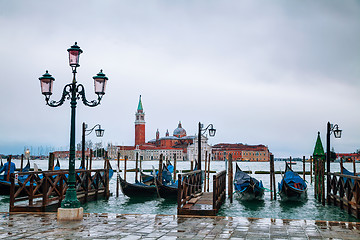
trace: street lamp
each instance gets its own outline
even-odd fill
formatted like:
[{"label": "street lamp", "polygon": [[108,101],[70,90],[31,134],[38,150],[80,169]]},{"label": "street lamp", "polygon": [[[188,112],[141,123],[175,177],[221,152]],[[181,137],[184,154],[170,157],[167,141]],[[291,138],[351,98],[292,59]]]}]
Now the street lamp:
[{"label": "street lamp", "polygon": [[103,137],[104,133],[104,129],[101,129],[101,125],[99,124],[97,124],[92,128],[88,130],[87,129],[87,124],[84,123],[86,122],[83,122],[82,127],[82,155],[81,168],[85,169],[85,136],[87,136],[91,134],[96,127],[98,127],[99,128],[95,130],[95,133],[97,137]]},{"label": "street lamp", "polygon": [[335,125],[329,123],[328,121],[327,126],[327,146],[326,144],[327,150],[326,154],[327,170],[327,198],[328,204],[330,200],[329,196],[330,192],[330,180],[329,176],[330,168],[330,155],[331,157],[330,150],[330,137],[331,133],[334,133],[334,137],[337,138],[341,138],[342,129],[341,131],[336,123]]},{"label": "street lamp", "polygon": [[209,124],[206,128],[203,128],[203,124],[200,123],[202,122],[199,122],[198,127],[198,169],[196,170],[201,170],[201,136],[207,132],[205,131],[209,131],[209,133],[210,137],[214,137],[216,132],[216,129],[213,128],[213,124]]},{"label": "street lamp", "polygon": [[42,93],[45,97],[46,104],[51,107],[57,107],[62,105],[66,99],[70,99],[71,111],[70,145],[68,188],[65,197],[61,204],[62,208],[80,208],[80,203],[77,198],[75,186],[76,182],[75,175],[75,120],[77,100],[81,98],[84,105],[91,107],[94,107],[100,104],[102,98],[105,93],[105,89],[108,78],[102,73],[102,69],[97,75],[93,77],[94,81],[95,91],[97,95],[97,100],[88,101],[85,96],[85,89],[83,85],[76,82],[76,70],[79,66],[79,55],[83,52],[75,41],[75,44],[68,49],[69,55],[69,64],[72,68],[73,78],[72,82],[68,84],[64,87],[61,99],[59,101],[49,100],[52,94],[53,82],[56,80],[47,71],[43,76],[39,78],[41,86]]}]

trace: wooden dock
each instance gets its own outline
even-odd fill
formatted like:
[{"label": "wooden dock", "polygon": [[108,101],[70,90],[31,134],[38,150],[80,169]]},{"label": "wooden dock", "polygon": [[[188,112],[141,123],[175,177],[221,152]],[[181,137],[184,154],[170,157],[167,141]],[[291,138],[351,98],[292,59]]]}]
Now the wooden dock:
[{"label": "wooden dock", "polygon": [[179,174],[178,179],[178,202],[177,215],[187,215],[210,216],[216,216],[217,213],[225,200],[226,190],[226,172],[225,170],[213,176],[213,192],[202,192],[202,174],[201,170],[197,170],[186,174]]}]

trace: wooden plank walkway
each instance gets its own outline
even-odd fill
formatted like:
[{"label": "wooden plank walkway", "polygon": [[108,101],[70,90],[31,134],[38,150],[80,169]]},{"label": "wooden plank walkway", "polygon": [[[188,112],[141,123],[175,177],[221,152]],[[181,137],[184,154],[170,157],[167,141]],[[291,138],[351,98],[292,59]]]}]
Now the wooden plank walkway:
[{"label": "wooden plank walkway", "polygon": [[226,172],[224,171],[214,175],[213,184],[213,188],[214,192],[202,192],[202,175],[201,170],[197,170],[186,174],[179,175],[178,179],[178,215],[186,215],[209,216],[216,216],[219,209],[223,203],[225,199],[226,179]]},{"label": "wooden plank walkway", "polygon": [[187,204],[183,206],[183,207],[180,211],[180,215],[190,215],[211,216],[216,216],[217,212],[217,210],[213,208],[213,192],[204,192],[200,197],[190,199]]}]

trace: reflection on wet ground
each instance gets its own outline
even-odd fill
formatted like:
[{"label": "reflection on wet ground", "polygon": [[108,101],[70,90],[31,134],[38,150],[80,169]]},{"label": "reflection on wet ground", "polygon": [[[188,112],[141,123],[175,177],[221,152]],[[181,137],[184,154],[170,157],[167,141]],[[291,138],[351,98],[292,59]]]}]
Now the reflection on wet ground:
[{"label": "reflection on wet ground", "polygon": [[337,222],[306,220],[287,220],[263,218],[217,217],[191,217],[170,215],[118,214],[111,213],[101,214],[92,213],[84,215],[84,220],[79,222],[57,222],[56,218],[56,214],[18,214],[0,213],[0,238],[13,239],[132,239],[229,239],[338,239],[360,239],[360,223],[350,222]]}]

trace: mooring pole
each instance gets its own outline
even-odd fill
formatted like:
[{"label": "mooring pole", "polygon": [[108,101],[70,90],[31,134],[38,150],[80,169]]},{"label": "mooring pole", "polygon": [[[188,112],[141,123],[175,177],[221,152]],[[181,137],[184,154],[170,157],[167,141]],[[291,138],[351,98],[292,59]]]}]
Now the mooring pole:
[{"label": "mooring pole", "polygon": [[303,156],[303,178],[305,181],[305,156]]},{"label": "mooring pole", "polygon": [[90,157],[89,170],[93,169],[92,168],[92,163],[93,151],[94,150],[90,149]]},{"label": "mooring pole", "polygon": [[86,156],[86,170],[89,170],[89,156]]},{"label": "mooring pole", "polygon": [[289,165],[291,166],[289,166],[292,171],[292,157],[290,155],[290,164]]},{"label": "mooring pole", "polygon": [[310,158],[310,175],[311,185],[313,181],[313,159],[311,155]]},{"label": "mooring pole", "polygon": [[356,171],[355,158],[351,159],[353,160],[353,166],[354,176],[356,176]]},{"label": "mooring pole", "polygon": [[[321,170],[322,174],[322,183],[321,181],[322,185],[322,205],[325,206],[325,198],[326,200],[325,195],[325,164],[326,163],[322,162],[322,167],[321,165],[322,171]],[[329,189],[329,188],[330,187],[326,188]],[[329,180],[328,183],[330,182]],[[327,199],[329,199],[328,197]]]},{"label": "mooring pole", "polygon": [[162,172],[163,158],[163,154],[160,154],[159,164],[158,175],[158,179],[161,184],[162,184]]},{"label": "mooring pole", "polygon": [[174,179],[172,180],[176,181],[176,175],[177,177],[176,172],[176,166],[177,162],[176,153],[174,153],[174,171],[173,169],[174,173],[173,171],[174,177]]},{"label": "mooring pole", "polygon": [[273,177],[274,171],[273,173],[274,168],[273,163],[274,165],[273,160],[273,155],[270,155],[270,196],[272,201],[273,199],[273,187],[274,189],[273,182]]},{"label": "mooring pole", "polygon": [[116,197],[119,197],[119,192],[120,178],[119,180],[120,174],[119,176],[120,172],[120,152],[118,152],[117,165],[117,180],[116,193]]},{"label": "mooring pole", "polygon": [[125,156],[124,161],[124,181],[126,181],[127,166],[127,164],[128,156]]},{"label": "mooring pole", "polygon": [[136,183],[138,180],[138,156],[139,158],[138,154],[139,155],[137,151],[136,154],[136,162],[135,173],[135,177]]},{"label": "mooring pole", "polygon": [[193,161],[191,161],[191,163],[190,170],[193,171]]},{"label": "mooring pole", "polygon": [[21,157],[21,163],[20,168],[20,172],[22,172],[23,166],[24,154],[22,154]]},{"label": "mooring pole", "polygon": [[233,167],[232,160],[232,154],[229,154],[228,159],[228,196],[230,200],[230,203],[234,202],[233,201],[233,169],[232,165]]},{"label": "mooring pole", "polygon": [[207,183],[207,178],[206,180],[207,172],[207,161],[208,155],[206,150],[205,152],[205,165],[204,174],[205,178],[204,181],[204,193],[206,191]]},{"label": "mooring pole", "polygon": [[11,163],[12,155],[9,155],[8,158],[8,167],[7,174],[7,178],[6,178],[8,182],[10,179],[10,171]]},{"label": "mooring pole", "polygon": [[209,192],[209,187],[210,175],[209,177],[210,173],[210,167],[211,153],[209,153],[208,160],[208,164],[207,179],[207,192]]},{"label": "mooring pole", "polygon": [[[52,153],[49,154],[48,165],[48,170],[54,170],[54,154]],[[21,168],[22,170],[22,165]]]}]

